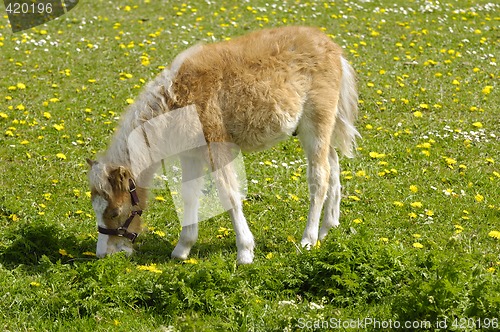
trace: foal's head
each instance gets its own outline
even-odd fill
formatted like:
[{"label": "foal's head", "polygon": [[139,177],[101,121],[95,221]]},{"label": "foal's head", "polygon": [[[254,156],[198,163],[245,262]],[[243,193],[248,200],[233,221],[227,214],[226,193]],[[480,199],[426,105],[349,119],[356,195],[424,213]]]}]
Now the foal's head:
[{"label": "foal's head", "polygon": [[90,167],[88,175],[91,191],[92,205],[96,215],[98,228],[99,232],[96,253],[97,257],[103,257],[108,254],[124,251],[130,254],[133,251],[132,244],[136,236],[141,230],[141,221],[140,216],[144,201],[139,202],[133,178],[130,171],[126,167],[108,165],[95,161],[87,160]]}]

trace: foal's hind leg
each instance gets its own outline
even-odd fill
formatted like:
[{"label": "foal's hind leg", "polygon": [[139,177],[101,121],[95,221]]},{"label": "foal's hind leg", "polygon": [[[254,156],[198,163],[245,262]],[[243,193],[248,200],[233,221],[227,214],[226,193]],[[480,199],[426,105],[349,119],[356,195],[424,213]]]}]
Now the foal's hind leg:
[{"label": "foal's hind leg", "polygon": [[304,247],[309,248],[315,245],[318,239],[318,232],[320,217],[323,205],[327,192],[330,173],[330,168],[328,162],[329,140],[325,137],[329,137],[328,130],[326,134],[318,133],[318,127],[312,126],[308,128],[304,125],[299,128],[299,135],[308,159],[308,179],[310,198],[310,206],[307,223],[302,237],[301,244]]},{"label": "foal's hind leg", "polygon": [[330,229],[339,225],[340,205],[341,195],[340,174],[340,170],[337,153],[333,147],[330,147],[329,155],[330,175],[329,185],[326,199],[324,207],[324,212],[322,225],[319,234],[319,239],[322,240],[327,234]]},{"label": "foal's hind leg", "polygon": [[192,247],[196,242],[198,235],[198,218],[199,200],[202,193],[203,181],[203,163],[202,159],[196,156],[195,157],[181,156],[182,176],[182,195],[184,206],[184,213],[182,223],[183,227],[178,242],[171,255],[174,258],[185,260],[188,256]]}]

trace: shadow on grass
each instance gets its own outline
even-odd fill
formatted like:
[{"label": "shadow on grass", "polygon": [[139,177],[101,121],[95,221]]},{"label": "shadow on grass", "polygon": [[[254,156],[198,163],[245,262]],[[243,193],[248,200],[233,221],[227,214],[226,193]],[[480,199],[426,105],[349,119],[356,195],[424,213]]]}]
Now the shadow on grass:
[{"label": "shadow on grass", "polygon": [[12,269],[21,266],[27,269],[37,269],[40,259],[44,256],[48,257],[53,263],[59,259],[68,260],[72,258],[68,256],[64,256],[60,253],[60,249],[64,249],[67,253],[72,253],[90,251],[94,251],[95,247],[95,242],[91,239],[79,240],[74,236],[62,236],[66,232],[62,228],[52,224],[45,224],[37,222],[21,224],[13,230],[9,230],[6,234],[3,235],[4,240],[0,247],[0,262],[5,268]]},{"label": "shadow on grass", "polygon": [[[177,242],[176,240],[173,244],[164,238],[150,233],[141,235],[141,239],[131,259],[139,264],[162,263],[175,262],[176,260],[171,258],[171,254]],[[188,258],[203,259],[209,259],[210,257],[219,255],[228,256],[228,259],[236,259],[236,248],[235,239],[234,236],[222,239],[212,238],[202,238],[200,237],[193,247]]]}]

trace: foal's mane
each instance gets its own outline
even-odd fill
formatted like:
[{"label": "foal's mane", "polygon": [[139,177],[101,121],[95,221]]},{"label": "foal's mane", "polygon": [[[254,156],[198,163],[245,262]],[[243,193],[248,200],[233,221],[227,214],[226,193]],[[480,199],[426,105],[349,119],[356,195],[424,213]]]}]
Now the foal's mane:
[{"label": "foal's mane", "polygon": [[170,67],[165,69],[152,81],[147,84],[134,103],[129,106],[122,116],[119,126],[112,139],[108,149],[99,161],[106,164],[130,167],[131,164],[128,147],[129,142],[128,137],[132,131],[144,123],[166,112],[171,111],[169,105],[175,103],[176,97],[172,88],[173,82],[177,73],[184,62],[191,56],[201,51],[202,45],[198,44],[180,53],[173,61]]}]

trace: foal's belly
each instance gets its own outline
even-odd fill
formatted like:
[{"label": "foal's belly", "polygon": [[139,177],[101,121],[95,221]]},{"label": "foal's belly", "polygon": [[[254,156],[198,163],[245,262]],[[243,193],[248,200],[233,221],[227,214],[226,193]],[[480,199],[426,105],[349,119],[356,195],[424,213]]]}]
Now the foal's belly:
[{"label": "foal's belly", "polygon": [[231,137],[233,142],[239,146],[242,151],[255,151],[267,149],[291,136],[295,132],[302,114],[301,110],[290,112],[275,108],[271,110],[265,110],[261,109],[247,114],[243,119],[236,119],[231,123],[227,124],[226,128]]}]

